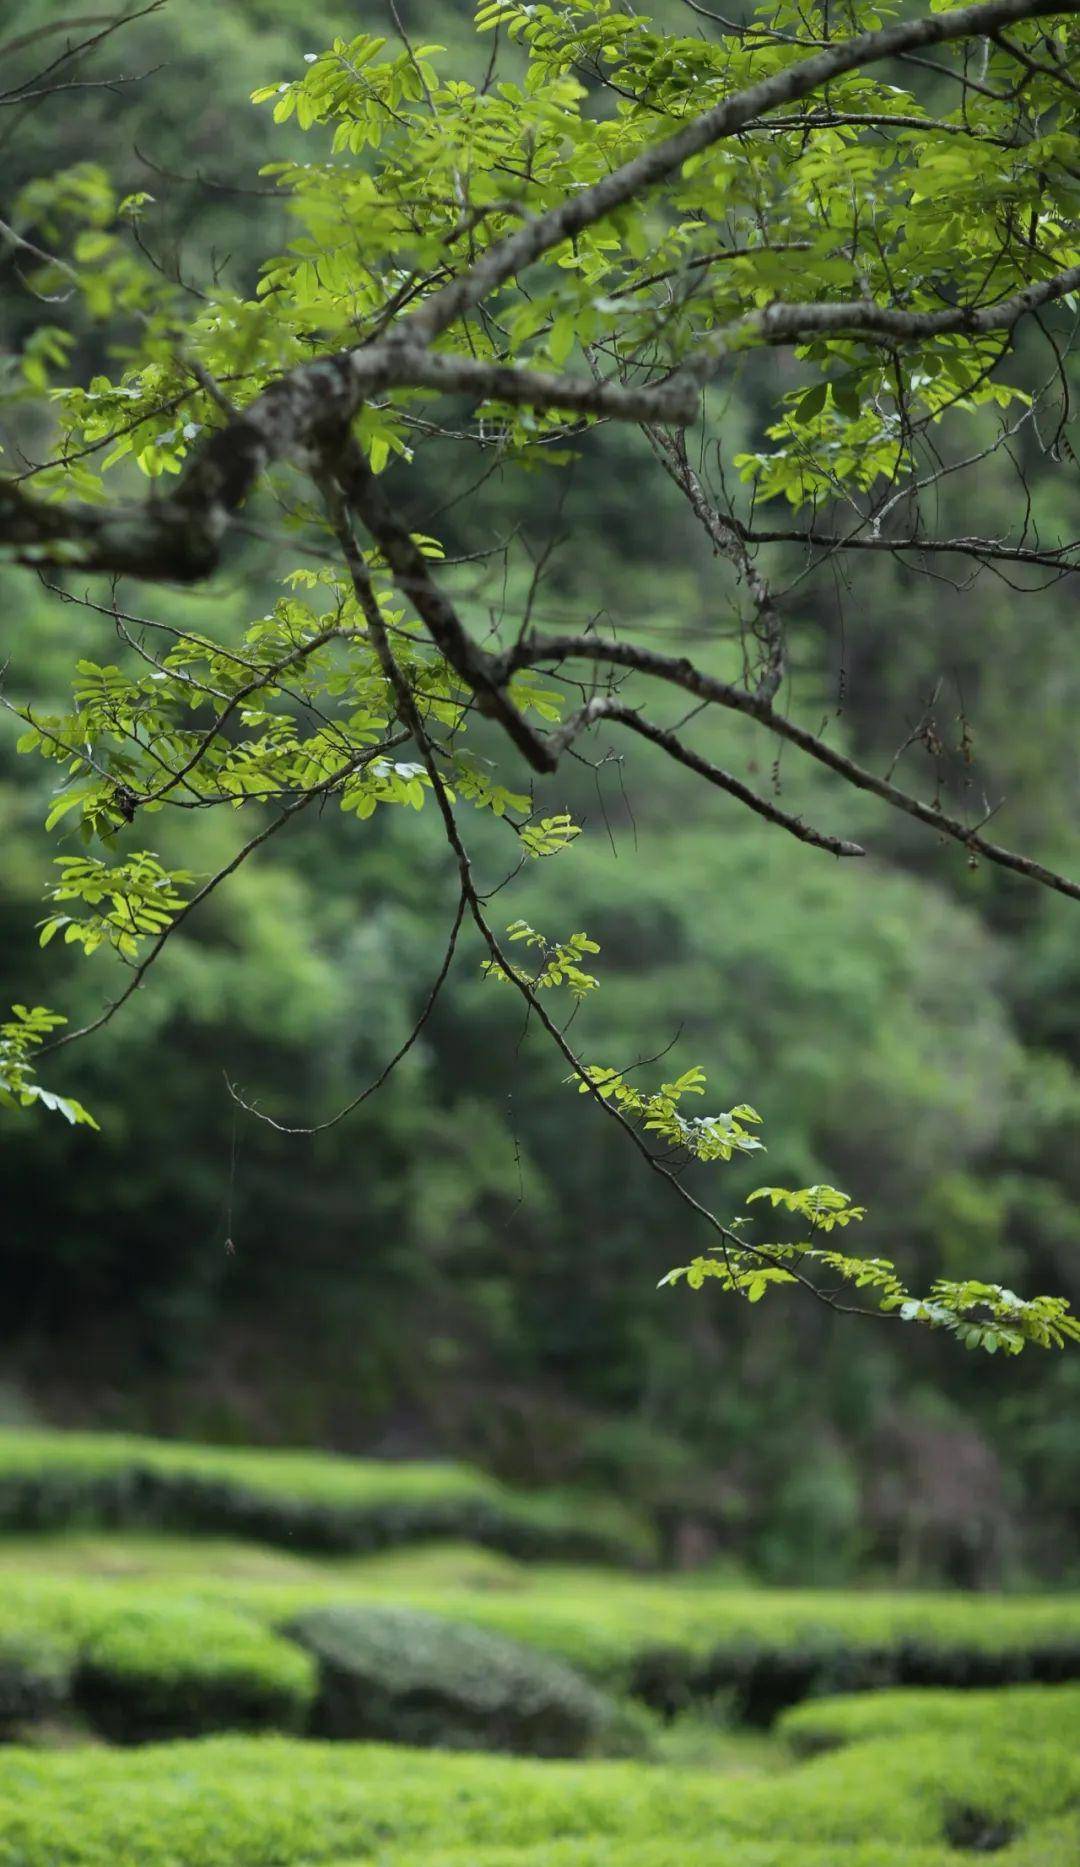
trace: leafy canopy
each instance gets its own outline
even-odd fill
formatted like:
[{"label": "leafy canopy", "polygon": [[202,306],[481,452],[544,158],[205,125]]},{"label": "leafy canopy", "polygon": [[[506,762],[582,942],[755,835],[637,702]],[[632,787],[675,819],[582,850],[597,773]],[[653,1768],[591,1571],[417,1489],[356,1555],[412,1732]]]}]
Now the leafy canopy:
[{"label": "leafy canopy", "polygon": [[[993,1353],[1078,1335],[1062,1301],[944,1279],[916,1299],[888,1260],[853,1257],[819,1241],[863,1214],[831,1186],[753,1194],[805,1223],[810,1240],[759,1245],[716,1219],[684,1185],[683,1170],[761,1149],[753,1107],[694,1117],[682,1105],[706,1087],[699,1068],[644,1092],[621,1070],[582,1062],[546,1002],[562,986],[578,1007],[596,987],[587,934],[553,942],[517,919],[504,952],[475,879],[462,823],[479,810],[506,832],[509,871],[563,854],[580,833],[570,811],[537,805],[526,769],[547,776],[600,730],[635,735],[787,833],[846,860],[864,852],[750,788],[645,708],[674,688],[679,706],[732,712],[984,860],[1076,898],[1076,882],[988,839],[981,824],[861,766],[788,707],[784,564],[767,547],[801,542],[815,566],[861,547],[1072,569],[1074,547],[1036,540],[1021,511],[1016,538],[932,535],[934,489],[1028,427],[1040,435],[1064,378],[1033,376],[1022,340],[1032,319],[1066,319],[1080,285],[1080,140],[1068,63],[1077,46],[1077,5],[995,0],[961,11],[849,0],[839,11],[770,0],[741,23],[694,11],[682,33],[609,0],[483,0],[476,69],[464,75],[435,46],[363,33],[308,56],[302,72],[254,92],[254,103],[310,135],[310,156],[269,165],[295,230],[249,292],[206,270],[195,285],[153,252],[154,197],[119,193],[92,162],[36,178],[17,200],[11,232],[29,289],[48,307],[2,391],[23,452],[51,428],[48,456],[0,482],[0,547],[114,626],[116,660],[76,659],[69,706],[20,707],[20,750],[57,769],[46,829],[81,836],[85,854],[61,853],[39,937],[112,953],[131,975],[91,1030],[119,1010],[185,917],[300,812],[333,804],[360,827],[387,808],[437,814],[457,879],[458,901],[434,1003],[467,915],[485,948],[484,972],[516,989],[563,1056],[580,1091],[612,1119],[714,1237],[713,1251],[668,1276],[749,1298],[792,1283],[835,1305],[848,1285],[884,1314],[944,1329]],[[601,630],[546,636],[533,625],[533,582],[503,575],[501,604],[417,520],[406,471],[448,441],[541,488],[574,458],[584,429],[630,423],[704,530],[736,631],[695,662]],[[213,576],[237,532],[272,561],[282,540],[296,550],[276,603],[239,633],[136,614],[119,581],[195,583]],[[92,1119],[30,1078],[34,1053],[73,1040],[55,1012],[18,1008],[0,1031],[0,1100]],[[145,846],[155,816],[239,812],[253,827],[218,873],[200,877]],[[722,412],[736,383],[769,400],[755,443],[728,451]],[[112,577],[98,597],[79,594],[92,572]],[[89,350],[109,367],[80,371]],[[754,529],[771,503],[778,526]]]}]

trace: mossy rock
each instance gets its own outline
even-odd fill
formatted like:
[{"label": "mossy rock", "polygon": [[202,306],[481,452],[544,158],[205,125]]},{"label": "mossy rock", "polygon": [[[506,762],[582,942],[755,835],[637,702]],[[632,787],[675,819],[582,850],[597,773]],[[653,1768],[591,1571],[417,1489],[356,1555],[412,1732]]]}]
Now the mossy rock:
[{"label": "mossy rock", "polygon": [[339,1738],[371,1738],[426,1747],[481,1749],[557,1757],[637,1749],[641,1742],[623,1711],[561,1663],[514,1641],[422,1612],[380,1607],[343,1607],[308,1611],[283,1630],[318,1660],[320,1684],[312,1721],[316,1735]]}]

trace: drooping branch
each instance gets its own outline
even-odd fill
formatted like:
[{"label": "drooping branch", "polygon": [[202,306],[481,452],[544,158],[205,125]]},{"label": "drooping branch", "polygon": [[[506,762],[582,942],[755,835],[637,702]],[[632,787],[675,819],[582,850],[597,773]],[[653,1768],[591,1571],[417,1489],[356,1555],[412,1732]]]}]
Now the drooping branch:
[{"label": "drooping branch", "polygon": [[[366,566],[350,527],[345,504],[351,503],[346,474],[339,482],[327,485],[327,501],[359,605],[366,618],[377,657],[396,700],[398,713],[412,736],[429,780],[449,846],[456,862],[461,895],[495,968],[522,997],[531,1017],[535,1018],[569,1067],[580,1088],[624,1134],[651,1171],[661,1178],[683,1205],[707,1225],[724,1253],[731,1247],[768,1263],[777,1262],[767,1247],[756,1246],[726,1226],[685,1185],[679,1175],[660,1159],[613,1098],[606,1096],[548,1012],[530,981],[508,960],[491,927],[474,880],[471,859],[461,835],[452,803],[409,683],[396,661]],[[796,1267],[788,1266],[793,1280],[813,1298],[840,1313],[879,1316],[888,1314],[842,1303],[833,1292],[822,1289]]]},{"label": "drooping branch", "polygon": [[515,669],[579,659],[625,668],[676,686],[699,699],[752,718],[852,784],[962,845],[969,853],[1035,881],[1055,891],[1080,901],[1080,884],[1029,857],[992,842],[978,830],[882,778],[782,714],[770,702],[750,691],[707,674],[685,657],[671,657],[638,644],[589,636],[528,636],[505,654],[499,665],[507,679]]},{"label": "drooping branch", "polygon": [[715,787],[724,791],[770,823],[784,829],[799,840],[840,857],[862,857],[866,852],[858,843],[817,830],[803,820],[760,795],[733,775],[686,746],[675,733],[652,722],[637,709],[609,696],[598,696],[589,701],[552,736],[552,743],[562,750],[566,749],[579,734],[604,720],[624,726],[659,747],[673,759]]},{"label": "drooping branch", "polygon": [[325,780],[297,795],[280,812],[261,827],[183,906],[155,938],[145,956],[135,967],[125,988],[100,1014],[85,1025],[65,1032],[45,1045],[41,1054],[64,1047],[98,1031],[115,1016],[140,987],[146,974],[180,927],[218,887],[233,875],[252,855],[299,814],[331,793],[352,773],[382,757],[408,736],[400,733],[352,758]]},{"label": "drooping branch", "polygon": [[292,1125],[276,1120],[245,1099],[232,1082],[228,1083],[229,1094],[244,1111],[278,1132],[289,1136],[322,1134],[338,1126],[381,1089],[417,1042],[434,1009],[450,972],[467,903],[466,895],[461,891],[440,966],[419,1013],[415,1019],[407,1036],[373,1080],[331,1117],[311,1125]]}]

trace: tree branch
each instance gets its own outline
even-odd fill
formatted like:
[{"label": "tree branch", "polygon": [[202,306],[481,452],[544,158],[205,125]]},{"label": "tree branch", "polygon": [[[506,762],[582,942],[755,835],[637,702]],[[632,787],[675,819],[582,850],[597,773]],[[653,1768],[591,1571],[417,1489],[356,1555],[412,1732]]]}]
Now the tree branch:
[{"label": "tree branch", "polygon": [[706,674],[687,659],[671,657],[634,643],[602,640],[599,636],[560,636],[545,638],[530,636],[503,655],[498,667],[507,679],[516,668],[577,658],[624,667],[678,686],[698,698],[748,716],[800,748],[804,753],[838,773],[857,789],[864,790],[962,845],[972,854],[1080,901],[1080,884],[1030,858],[996,844],[956,818],[891,784],[776,711],[771,703],[747,690]]},{"label": "tree branch", "polygon": [[845,550],[880,552],[924,552],[930,554],[953,554],[972,557],[980,561],[1002,561],[1053,569],[1066,573],[1080,571],[1080,563],[1069,562],[1065,554],[1080,550],[1080,540],[1042,550],[1026,547],[1005,545],[972,537],[936,538],[913,535],[899,537],[859,533],[822,533],[809,529],[765,529],[738,526],[746,544],[759,545],[793,543],[826,551]]},{"label": "tree branch", "polygon": [[688,159],[744,129],[755,117],[803,98],[843,74],[909,52],[970,37],[988,36],[1006,25],[1033,18],[1059,16],[1080,11],[1078,0],[986,0],[981,4],[901,22],[837,42],[730,97],[587,188],[530,221],[489,249],[468,272],[431,296],[407,321],[412,333],[430,341],[475,305],[550,249],[584,230],[678,171]]},{"label": "tree branch", "polygon": [[840,857],[862,857],[866,852],[859,844],[818,830],[761,796],[734,776],[686,746],[674,733],[650,721],[637,710],[611,697],[595,697],[569,719],[551,740],[565,750],[580,732],[606,719],[622,725],[661,748],[672,758],[711,784],[732,796],[767,821],[784,829],[799,840]]},{"label": "tree branch", "polygon": [[798,343],[815,336],[867,336],[890,341],[915,342],[942,335],[959,334],[975,336],[1011,329],[1025,316],[1080,289],[1079,265],[1066,269],[1050,278],[1029,284],[1007,298],[987,305],[953,307],[937,312],[904,311],[868,300],[841,303],[775,303],[746,314],[710,336],[672,379],[672,389],[685,382],[704,388],[726,357],[755,339],[772,346]]},{"label": "tree branch", "polygon": [[476,645],[461,622],[449,598],[436,585],[423,554],[389,502],[385,492],[355,443],[343,443],[334,467],[347,502],[362,521],[382,553],[397,582],[416,608],[437,648],[475,696],[479,712],[498,721],[535,770],[548,773],[554,770],[558,759],[547,738],[526,721],[505,693],[505,683],[496,676],[494,659]]},{"label": "tree branch", "polygon": [[844,73],[920,48],[992,33],[1020,20],[1076,13],[1080,0],[984,0],[982,4],[903,22],[829,46],[733,96],[635,158],[495,243],[468,270],[407,314],[379,343],[300,366],[272,385],[237,418],[215,434],[188,468],[172,498],[122,512],[75,505],[48,507],[21,494],[9,484],[0,486],[0,538],[22,563],[59,562],[158,580],[195,581],[214,569],[228,520],[272,461],[317,449],[318,432],[347,426],[367,395],[392,387],[429,387],[625,419],[686,422],[692,417],[691,391],[710,376],[732,343],[759,336],[770,342],[787,342],[800,333],[832,330],[908,337],[1007,328],[1025,314],[1080,284],[1080,268],[1026,288],[1000,306],[921,314],[892,311],[873,305],[768,307],[731,327],[673,380],[650,391],[431,355],[426,347],[456,320],[544,253],[678,171],[685,161],[779,106],[799,100]]}]

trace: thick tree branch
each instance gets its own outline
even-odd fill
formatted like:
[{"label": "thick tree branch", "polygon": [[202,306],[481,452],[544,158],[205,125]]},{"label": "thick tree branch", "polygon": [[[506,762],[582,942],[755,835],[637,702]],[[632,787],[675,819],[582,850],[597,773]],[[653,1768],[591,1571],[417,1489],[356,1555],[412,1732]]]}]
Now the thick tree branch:
[{"label": "thick tree branch", "polygon": [[1080,289],[1080,264],[1025,287],[994,304],[958,306],[935,312],[906,311],[867,300],[842,303],[775,303],[749,313],[711,335],[672,380],[672,387],[688,382],[704,388],[726,358],[755,340],[772,346],[798,343],[817,336],[862,336],[909,343],[952,334],[975,336],[1010,330],[1024,317]]},{"label": "thick tree branch", "polygon": [[499,240],[466,272],[411,311],[377,344],[317,361],[290,372],[209,440],[169,498],[126,511],[44,506],[7,485],[0,487],[0,539],[22,562],[73,562],[81,567],[189,583],[212,571],[230,517],[271,462],[317,450],[319,430],[340,429],[351,420],[367,395],[398,386],[430,387],[571,412],[618,415],[622,419],[685,422],[691,418],[691,392],[712,375],[724,353],[747,340],[790,342],[801,334],[830,331],[904,337],[1008,328],[1023,315],[1080,284],[1080,269],[1030,286],[996,307],[916,314],[865,304],[838,306],[771,306],[740,321],[709,343],[676,379],[655,389],[626,388],[431,354],[426,347],[451,324],[543,254],[678,171],[687,158],[736,133],[764,113],[801,99],[844,73],[920,48],[992,33],[1024,19],[1072,14],[1080,9],[1080,0],[984,0],[983,4],[919,18],[835,43],[727,99],[610,174]]},{"label": "thick tree branch", "polygon": [[487,296],[555,246],[584,230],[677,172],[687,160],[747,127],[756,117],[806,96],[844,74],[909,52],[966,38],[987,36],[1008,25],[1031,18],[1061,16],[1080,11],[1079,0],[986,0],[981,4],[901,22],[837,42],[730,97],[598,181],[529,222],[490,248],[467,273],[434,294],[407,321],[412,334],[431,340]]},{"label": "thick tree branch", "polygon": [[333,467],[349,506],[357,513],[383,555],[398,584],[416,608],[437,648],[475,696],[479,712],[497,720],[536,771],[554,771],[558,759],[546,737],[527,722],[510,700],[496,674],[493,660],[471,639],[449,598],[436,585],[424,556],[403,521],[398,516],[356,444],[344,443]]},{"label": "thick tree branch", "polygon": [[384,340],[379,344],[322,358],[287,373],[220,429],[195,456],[172,496],[125,508],[51,504],[34,499],[11,482],[0,482],[0,540],[20,562],[63,564],[160,581],[197,582],[213,572],[229,520],[268,467],[286,457],[308,465],[320,455],[325,433],[344,430],[369,397],[393,388],[425,388],[489,401],[633,421],[689,421],[697,408],[697,389],[688,383],[633,387],[432,353],[418,344]]}]

